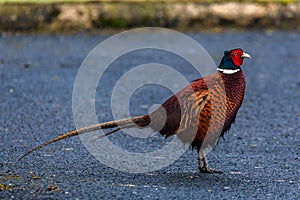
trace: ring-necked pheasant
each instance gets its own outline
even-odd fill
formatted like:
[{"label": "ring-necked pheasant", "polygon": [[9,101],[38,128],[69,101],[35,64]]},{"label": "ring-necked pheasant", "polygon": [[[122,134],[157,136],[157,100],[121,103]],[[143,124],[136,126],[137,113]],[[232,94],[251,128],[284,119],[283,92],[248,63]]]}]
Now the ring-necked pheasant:
[{"label": "ring-necked pheasant", "polygon": [[243,101],[245,88],[245,81],[243,73],[240,67],[244,58],[251,58],[249,54],[244,53],[242,49],[234,49],[223,52],[225,53],[217,69],[217,73],[211,75],[203,78],[197,79],[167,100],[157,109],[149,114],[126,119],[112,121],[98,124],[71,131],[61,135],[56,138],[38,146],[30,150],[19,159],[21,159],[34,151],[38,150],[45,146],[63,139],[96,130],[103,129],[116,128],[105,135],[106,136],[122,129],[134,127],[142,128],[150,126],[153,131],[160,132],[163,136],[168,137],[176,134],[183,142],[190,142],[193,148],[196,148],[198,153],[198,167],[201,172],[214,173],[220,173],[221,171],[212,169],[208,167],[208,163],[206,157],[206,150],[213,147],[218,140],[226,131],[230,129],[232,123],[234,123],[237,113]]}]

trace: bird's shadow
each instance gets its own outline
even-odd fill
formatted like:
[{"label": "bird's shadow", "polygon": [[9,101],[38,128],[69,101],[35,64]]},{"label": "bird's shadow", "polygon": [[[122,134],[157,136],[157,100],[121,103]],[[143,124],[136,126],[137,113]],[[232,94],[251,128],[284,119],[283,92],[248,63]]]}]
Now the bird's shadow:
[{"label": "bird's shadow", "polygon": [[[159,184],[161,186],[166,186],[170,185],[175,186],[183,186],[187,187],[191,186],[195,187],[199,187],[203,189],[220,188],[224,189],[224,187],[229,185],[238,188],[241,183],[242,182],[249,179],[247,177],[241,174],[235,175],[231,174],[227,172],[220,174],[214,174],[195,172],[171,172],[159,171],[157,172],[140,174],[136,175],[128,174],[124,176],[130,176],[130,179],[123,179],[123,184],[129,184],[127,183],[133,184],[138,183],[142,185],[155,185]],[[121,177],[125,175],[121,172],[119,172]]]}]

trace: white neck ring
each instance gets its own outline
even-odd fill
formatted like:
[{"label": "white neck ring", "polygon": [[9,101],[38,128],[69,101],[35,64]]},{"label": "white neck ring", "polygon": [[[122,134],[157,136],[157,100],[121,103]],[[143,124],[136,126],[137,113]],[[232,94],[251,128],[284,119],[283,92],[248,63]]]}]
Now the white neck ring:
[{"label": "white neck ring", "polygon": [[217,68],[217,70],[225,74],[233,74],[239,71],[241,70],[239,69],[233,69],[235,70],[231,69],[225,69]]}]

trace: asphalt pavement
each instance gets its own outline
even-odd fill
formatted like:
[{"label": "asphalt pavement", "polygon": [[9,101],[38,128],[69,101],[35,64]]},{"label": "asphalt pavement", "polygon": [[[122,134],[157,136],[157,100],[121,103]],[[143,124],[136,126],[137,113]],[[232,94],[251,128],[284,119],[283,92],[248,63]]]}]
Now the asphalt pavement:
[{"label": "asphalt pavement", "polygon": [[[41,35],[3,34],[0,38],[0,123],[1,144],[0,169],[0,199],[93,199],[97,198],[146,199],[299,199],[300,179],[299,145],[300,139],[300,74],[299,70],[300,56],[300,36],[299,32],[269,31],[232,32],[220,33],[189,33],[189,35],[203,46],[218,64],[224,50],[240,47],[251,54],[253,59],[245,61],[243,67],[247,82],[245,99],[234,124],[231,129],[208,156],[209,163],[214,168],[223,170],[224,174],[200,174],[197,168],[196,151],[188,150],[177,160],[169,166],[159,170],[140,174],[129,173],[116,170],[105,165],[92,156],[77,136],[51,145],[19,161],[18,158],[29,149],[64,132],[75,128],[72,110],[72,92],[76,74],[83,60],[96,45],[110,36],[97,34],[53,35]],[[153,62],[165,64],[180,70],[191,81],[198,76],[183,59],[161,51],[146,50],[133,52],[120,58],[106,72],[106,78],[100,81],[96,96],[96,109],[99,122],[113,119],[110,107],[110,96],[114,83],[132,66]],[[160,87],[148,85],[135,93],[130,110],[133,114],[144,114],[152,104],[162,102],[170,95],[170,91]],[[121,148],[147,152],[164,144],[165,138],[157,136],[147,142],[131,140],[123,133],[117,133],[111,137],[115,144]]]}]

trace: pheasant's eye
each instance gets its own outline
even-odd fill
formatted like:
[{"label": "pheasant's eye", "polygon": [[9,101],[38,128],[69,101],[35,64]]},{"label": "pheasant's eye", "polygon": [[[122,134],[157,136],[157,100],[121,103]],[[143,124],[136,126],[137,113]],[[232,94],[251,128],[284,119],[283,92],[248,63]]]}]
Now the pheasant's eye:
[{"label": "pheasant's eye", "polygon": [[233,55],[236,56],[237,56],[237,52],[234,52]]}]

